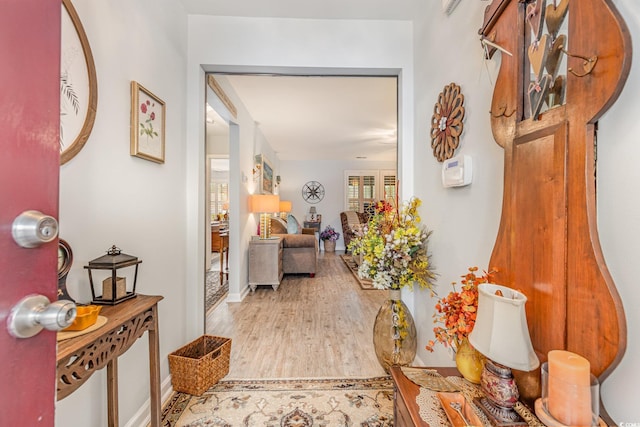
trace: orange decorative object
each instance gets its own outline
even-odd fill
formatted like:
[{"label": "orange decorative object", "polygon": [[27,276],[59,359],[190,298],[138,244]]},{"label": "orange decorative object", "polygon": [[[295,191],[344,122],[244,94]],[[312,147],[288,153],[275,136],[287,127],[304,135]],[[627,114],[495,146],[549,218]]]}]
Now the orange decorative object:
[{"label": "orange decorative object", "polygon": [[572,425],[581,426],[591,425],[592,417],[590,387],[590,364],[588,360],[574,353],[560,350],[553,350],[548,353],[548,365],[549,369],[548,386],[548,408],[551,415],[565,425]]},{"label": "orange decorative object", "polygon": [[77,306],[77,314],[75,319],[73,323],[63,331],[78,331],[83,330],[91,326],[96,323],[97,319],[102,307],[95,305],[90,305],[86,306]]}]

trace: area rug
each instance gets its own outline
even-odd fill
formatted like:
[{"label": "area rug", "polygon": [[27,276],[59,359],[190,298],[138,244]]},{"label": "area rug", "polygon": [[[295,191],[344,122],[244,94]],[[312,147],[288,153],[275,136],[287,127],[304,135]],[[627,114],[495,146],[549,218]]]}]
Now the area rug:
[{"label": "area rug", "polygon": [[221,286],[220,281],[220,275],[219,271],[210,271],[206,273],[205,302],[205,313],[216,307],[218,303],[224,299],[228,293],[228,280],[225,280]]},{"label": "area rug", "polygon": [[211,269],[206,272],[205,277],[205,313],[206,313],[217,305],[221,301],[225,298],[228,293],[228,280],[224,280],[222,284],[220,283],[219,256],[213,255],[211,263]]},{"label": "area rug", "polygon": [[382,427],[393,427],[393,386],[390,376],[365,379],[313,379],[291,380],[233,380],[221,381],[199,397],[177,392],[173,394],[163,410],[161,426],[166,427],[234,427],[244,426],[279,427],[307,427],[312,426],[335,427],[343,426]]},{"label": "area rug", "polygon": [[372,286],[372,280],[365,279],[361,279],[358,275],[358,264],[354,261],[352,256],[349,254],[342,254],[341,257],[344,262],[360,285],[362,289],[369,290],[378,290]]}]

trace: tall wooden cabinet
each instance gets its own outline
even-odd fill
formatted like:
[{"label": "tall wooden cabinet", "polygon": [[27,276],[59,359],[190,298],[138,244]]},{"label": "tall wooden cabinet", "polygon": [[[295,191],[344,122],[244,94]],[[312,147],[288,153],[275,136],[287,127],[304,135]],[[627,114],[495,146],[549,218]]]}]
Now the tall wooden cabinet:
[{"label": "tall wooden cabinet", "polygon": [[626,25],[610,0],[494,0],[486,10],[480,36],[488,42],[486,53],[490,57],[496,44],[510,55],[503,54],[490,108],[490,118],[494,139],[504,150],[504,194],[500,227],[489,266],[498,270],[496,281],[521,290],[527,295],[527,318],[534,347],[544,361],[549,350],[564,349],[583,355],[590,361],[592,373],[603,380],[620,361],[626,345],[626,325],[621,301],[607,269],[598,239],[596,209],[597,145],[611,141],[597,141],[597,121],[619,96],[628,75],[631,61],[631,41]]}]

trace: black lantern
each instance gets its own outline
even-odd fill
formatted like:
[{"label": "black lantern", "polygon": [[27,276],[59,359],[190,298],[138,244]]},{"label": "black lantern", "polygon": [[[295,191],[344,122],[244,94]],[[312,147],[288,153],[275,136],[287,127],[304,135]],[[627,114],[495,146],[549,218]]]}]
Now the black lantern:
[{"label": "black lantern", "polygon": [[[115,305],[132,298],[136,296],[136,284],[137,280],[138,266],[142,261],[136,257],[122,253],[120,249],[113,245],[107,252],[107,254],[91,261],[84,268],[88,270],[89,277],[93,301],[94,304],[109,305]],[[92,270],[111,270],[111,276],[102,281],[102,295],[97,297],[92,275]],[[126,281],[126,277],[118,277],[117,270],[122,268],[135,266],[133,286],[131,291],[127,290]]]}]

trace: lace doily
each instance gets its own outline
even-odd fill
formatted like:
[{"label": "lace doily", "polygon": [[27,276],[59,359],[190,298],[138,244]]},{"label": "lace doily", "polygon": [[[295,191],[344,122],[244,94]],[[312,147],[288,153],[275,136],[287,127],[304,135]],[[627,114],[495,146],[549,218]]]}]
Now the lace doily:
[{"label": "lace doily", "polygon": [[[420,417],[430,425],[450,426],[451,425],[441,405],[436,392],[420,386],[420,392],[416,398],[416,403],[418,404]],[[457,376],[451,376],[446,378],[450,382],[455,386],[460,389],[460,393],[464,396],[482,423],[484,427],[493,427],[485,414],[473,402],[474,398],[484,396],[479,386],[474,385]],[[535,427],[544,426],[528,408],[519,402],[514,409],[527,422],[529,426]]]}]

